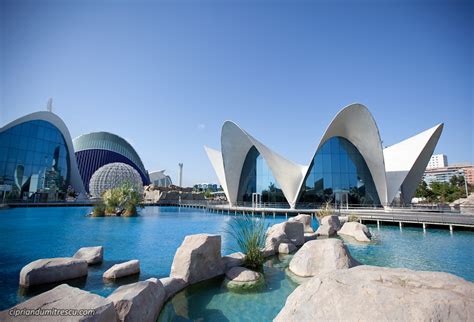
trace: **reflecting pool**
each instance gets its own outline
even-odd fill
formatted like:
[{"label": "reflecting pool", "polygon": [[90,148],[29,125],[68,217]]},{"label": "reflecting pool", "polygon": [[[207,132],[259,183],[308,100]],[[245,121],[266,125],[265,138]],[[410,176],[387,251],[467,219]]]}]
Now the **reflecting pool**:
[{"label": "reflecting pool", "polygon": [[[132,218],[119,217],[101,218],[84,217],[91,208],[81,207],[62,208],[19,208],[0,211],[0,309],[5,309],[35,294],[53,287],[54,285],[34,289],[26,293],[18,287],[19,272],[24,265],[39,258],[72,256],[79,247],[101,245],[105,248],[103,265],[89,267],[89,277],[70,282],[76,286],[106,296],[122,284],[154,277],[168,276],[175,251],[186,235],[200,233],[222,234],[223,238],[223,254],[235,251],[232,243],[227,234],[232,216],[217,214],[189,208],[147,207],[141,210],[141,216]],[[424,234],[421,228],[400,228],[393,226],[369,226],[374,236],[374,241],[368,245],[347,243],[352,255],[364,264],[450,272],[474,282],[473,248],[474,232],[456,231],[451,235],[449,230],[429,229]],[[222,278],[191,287],[180,293],[164,307],[161,320],[206,320],[233,321],[259,318],[258,321],[270,321],[279,312],[287,297],[298,285],[284,273],[291,256],[270,259],[265,266],[266,288],[258,293],[239,294],[227,292],[222,285]],[[116,263],[139,258],[142,272],[139,277],[122,280],[118,283],[103,284],[102,273]],[[271,218],[267,216],[265,220],[270,224],[285,221],[284,217]]]}]

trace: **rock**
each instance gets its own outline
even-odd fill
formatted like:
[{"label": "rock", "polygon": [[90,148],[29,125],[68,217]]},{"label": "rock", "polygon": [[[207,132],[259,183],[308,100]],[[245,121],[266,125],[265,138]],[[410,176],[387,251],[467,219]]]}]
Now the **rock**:
[{"label": "rock", "polygon": [[340,227],[340,222],[338,216],[334,215],[329,215],[331,216],[326,216],[320,219],[320,225],[316,231],[317,235],[322,236],[332,236],[336,234]]},{"label": "rock", "polygon": [[230,268],[243,265],[244,260],[246,255],[241,252],[237,252],[229,255],[223,256],[222,259],[226,270],[230,269]]},{"label": "rock", "polygon": [[317,237],[317,233],[315,232],[313,233],[305,233],[304,235],[304,239],[305,243],[311,240],[315,240]]},{"label": "rock", "polygon": [[67,280],[86,276],[88,272],[87,262],[85,260],[70,258],[51,258],[47,259],[41,259],[34,261],[23,267],[20,273],[20,279],[19,284],[24,287]]},{"label": "rock", "polygon": [[288,298],[284,307],[274,320],[278,322],[305,321],[310,317],[314,321],[448,321],[474,321],[474,284],[451,274],[439,272],[425,272],[401,269],[367,266],[363,265],[346,270],[340,270],[314,277],[296,289]]},{"label": "rock", "polygon": [[292,253],[297,250],[297,248],[294,244],[290,243],[280,243],[278,250],[279,253],[284,254],[288,254]]},{"label": "rock", "polygon": [[299,222],[303,224],[304,226],[304,233],[312,233],[314,232],[311,222],[312,222],[311,217],[310,215],[302,214],[298,214],[297,216],[293,217],[288,220],[290,222]]},{"label": "rock", "polygon": [[278,248],[281,242],[292,242],[296,246],[301,246],[304,242],[304,227],[302,223],[298,222],[287,222],[276,224],[272,226],[267,230],[266,237],[266,241],[264,251],[270,254],[272,251],[273,253],[278,252]]},{"label": "rock", "polygon": [[364,225],[357,222],[346,222],[338,232],[339,235],[344,235],[353,237],[356,240],[362,242],[370,242],[371,234],[368,228]]},{"label": "rock", "polygon": [[177,250],[172,263],[170,277],[179,278],[183,279],[187,283],[192,284],[224,274],[224,264],[221,257],[221,236],[217,235],[201,234],[192,235],[186,236],[182,244]]},{"label": "rock", "polygon": [[164,302],[166,294],[163,285],[151,282],[152,281],[142,281],[122,286],[115,290],[108,298],[113,301],[118,317],[119,321],[156,321],[158,317]]},{"label": "rock", "polygon": [[167,300],[172,297],[177,293],[184,289],[188,284],[182,279],[170,277],[165,277],[167,278],[162,278],[159,280],[162,284],[164,287],[166,292],[166,296],[165,300]]},{"label": "rock", "polygon": [[254,289],[262,285],[264,280],[263,275],[259,273],[243,267],[234,267],[226,272],[226,285],[228,289],[235,290],[245,290]]},{"label": "rock", "polygon": [[[112,301],[98,295],[72,287],[66,284],[62,284],[54,288],[31,298],[26,301],[19,304],[10,309],[0,312],[0,321],[60,321],[64,320],[71,321],[86,321],[103,322],[116,321],[116,312]],[[52,309],[64,310],[79,309],[93,310],[94,314],[89,316],[86,315],[61,317],[60,315],[54,316],[25,315],[11,316],[8,314],[12,310],[20,310],[23,309],[33,310],[41,309],[45,310]]]},{"label": "rock", "polygon": [[104,271],[103,277],[107,279],[114,279],[119,278],[130,275],[137,274],[140,272],[140,265],[138,260],[131,260],[126,262],[114,265],[105,272]]},{"label": "rock", "polygon": [[315,276],[324,273],[339,269],[346,269],[354,266],[358,264],[350,255],[347,249],[341,240],[329,238],[331,239],[313,240],[304,244],[293,257],[288,268],[296,275],[304,277]]},{"label": "rock", "polygon": [[101,246],[98,246],[94,247],[85,247],[81,248],[75,253],[73,257],[78,259],[82,259],[86,260],[89,265],[97,264],[102,263],[103,259],[103,247]]}]

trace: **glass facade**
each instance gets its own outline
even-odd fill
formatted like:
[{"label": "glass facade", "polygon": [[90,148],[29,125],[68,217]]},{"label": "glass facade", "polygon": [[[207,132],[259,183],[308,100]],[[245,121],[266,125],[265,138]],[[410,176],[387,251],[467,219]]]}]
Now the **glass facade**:
[{"label": "glass facade", "polygon": [[12,192],[7,196],[12,199],[26,198],[30,197],[37,192],[42,192],[56,195],[66,190],[69,179],[69,170],[70,164],[68,151],[66,143],[60,131],[50,123],[42,120],[33,120],[15,126],[0,133],[0,183],[12,185]]},{"label": "glass facade", "polygon": [[271,171],[266,162],[255,147],[252,147],[247,154],[242,170],[239,184],[238,201],[248,202],[252,202],[252,193],[261,193],[261,201],[266,203],[273,202],[286,202],[286,199],[283,194]]},{"label": "glass facade", "polygon": [[380,205],[378,195],[370,172],[364,159],[356,147],[346,139],[341,137],[333,137],[325,142],[317,152],[310,166],[310,169],[304,181],[299,200],[300,203],[322,203],[328,201],[341,201],[345,203],[363,205]]}]

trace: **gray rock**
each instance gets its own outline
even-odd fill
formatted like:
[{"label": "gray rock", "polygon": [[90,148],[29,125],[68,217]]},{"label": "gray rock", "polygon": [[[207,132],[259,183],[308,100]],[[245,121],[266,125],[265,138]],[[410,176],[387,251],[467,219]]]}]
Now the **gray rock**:
[{"label": "gray rock", "polygon": [[114,304],[118,317],[119,321],[151,321],[156,322],[164,302],[166,294],[163,285],[151,282],[152,281],[141,281],[139,282],[122,286],[117,289],[110,295],[108,297]]},{"label": "gray rock", "polygon": [[285,242],[291,242],[298,247],[304,243],[304,226],[302,223],[294,221],[295,222],[287,222],[276,224],[268,228],[266,235],[266,241],[264,251],[272,255],[277,252],[279,247],[280,243]]},{"label": "gray rock", "polygon": [[294,244],[290,243],[280,243],[278,250],[279,253],[282,254],[289,254],[294,252],[298,249],[297,248]]},{"label": "gray rock", "polygon": [[263,276],[259,273],[243,267],[234,267],[226,272],[226,285],[228,289],[235,290],[247,290],[257,288],[263,284]]},{"label": "gray rock", "polygon": [[338,216],[334,215],[329,215],[331,216],[326,216],[320,219],[320,225],[316,231],[317,235],[322,236],[332,236],[336,234],[340,227],[340,222]]},{"label": "gray rock", "polygon": [[221,256],[221,236],[217,235],[201,234],[197,234],[186,236],[182,244],[177,250],[172,264],[170,277],[179,278],[190,284],[192,284],[224,274],[224,265]]},{"label": "gray rock", "polygon": [[474,321],[474,284],[451,274],[438,272],[425,272],[401,269],[367,266],[360,266],[346,270],[340,270],[314,277],[307,282],[299,286],[287,299],[285,306],[273,321],[279,322],[306,321],[309,317],[314,321],[454,321]]},{"label": "gray rock", "polygon": [[[10,309],[0,312],[0,321],[70,321],[103,322],[116,321],[116,312],[112,301],[98,295],[72,287],[66,284],[62,284],[52,289],[35,296],[24,302],[17,305]],[[24,315],[10,316],[9,312],[15,313],[11,309],[16,310],[26,309],[34,311],[40,309],[44,310],[53,309],[63,310],[78,309],[94,310],[94,315],[69,316],[65,317],[60,315],[52,316]]]},{"label": "gray rock", "polygon": [[346,222],[338,232],[338,235],[345,236],[350,236],[354,238],[356,240],[362,242],[370,242],[371,234],[367,226],[357,222]]},{"label": "gray rock", "polygon": [[19,284],[24,287],[67,280],[81,277],[88,275],[88,269],[87,262],[84,260],[71,258],[57,258],[41,259],[34,261],[23,267],[20,273],[20,279]]},{"label": "gray rock", "polygon": [[350,255],[347,249],[341,240],[329,238],[331,239],[313,240],[304,244],[293,257],[288,268],[296,275],[304,277],[315,276],[324,273],[339,269],[346,269],[354,266],[358,264]]},{"label": "gray rock", "polygon": [[161,282],[165,289],[166,293],[166,297],[165,301],[172,297],[177,293],[184,289],[184,288],[189,285],[183,279],[170,277],[165,277],[167,278],[161,278],[159,281]]},{"label": "gray rock", "polygon": [[114,279],[135,274],[138,274],[140,271],[140,265],[138,260],[131,260],[126,262],[118,264],[113,265],[113,266],[103,273],[103,277],[107,279]]},{"label": "gray rock", "polygon": [[223,256],[222,259],[225,266],[226,271],[227,270],[233,267],[240,266],[243,264],[245,258],[245,254],[244,254],[241,252],[237,252],[229,255]]},{"label": "gray rock", "polygon": [[303,224],[304,226],[304,233],[313,233],[314,231],[311,224],[311,217],[310,215],[302,214],[298,214],[297,216],[293,217],[288,220],[290,222],[299,222]]},{"label": "gray rock", "polygon": [[311,240],[313,240],[317,239],[317,233],[315,232],[313,233],[305,233],[304,235],[304,239],[305,243]]},{"label": "gray rock", "polygon": [[98,246],[94,247],[85,247],[81,248],[74,254],[74,258],[86,260],[89,265],[97,264],[102,263],[103,259],[103,247],[101,246]]}]

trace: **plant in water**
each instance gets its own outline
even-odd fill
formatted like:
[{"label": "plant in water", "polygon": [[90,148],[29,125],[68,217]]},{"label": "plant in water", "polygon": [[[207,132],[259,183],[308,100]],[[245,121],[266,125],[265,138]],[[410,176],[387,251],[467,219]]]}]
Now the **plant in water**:
[{"label": "plant in water", "polygon": [[356,214],[352,214],[348,216],[348,222],[355,222],[359,221],[359,217]]},{"label": "plant in water", "polygon": [[316,214],[319,221],[323,218],[323,217],[332,215],[334,214],[334,210],[331,203],[331,200],[327,201],[325,203]]},{"label": "plant in water", "polygon": [[105,206],[103,202],[99,202],[94,208],[92,213],[92,217],[103,217],[105,214]]},{"label": "plant in water", "polygon": [[125,181],[120,187],[109,189],[105,191],[102,195],[102,199],[104,206],[105,210],[105,214],[109,215],[120,214],[126,216],[133,216],[137,215],[137,207],[141,206],[142,196],[133,185]]},{"label": "plant in water", "polygon": [[240,249],[245,255],[244,263],[243,265],[248,268],[257,270],[261,269],[264,262],[264,257],[261,249],[265,246],[266,232],[268,226],[263,219],[252,219],[251,217],[245,216],[232,218],[228,232],[235,240]]}]

